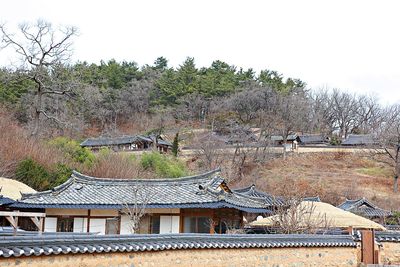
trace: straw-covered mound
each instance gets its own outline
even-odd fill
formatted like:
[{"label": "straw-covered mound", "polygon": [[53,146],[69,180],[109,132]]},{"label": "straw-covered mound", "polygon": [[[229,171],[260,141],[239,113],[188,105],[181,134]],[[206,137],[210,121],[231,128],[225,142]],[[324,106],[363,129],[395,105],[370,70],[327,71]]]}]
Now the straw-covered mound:
[{"label": "straw-covered mound", "polygon": [[35,190],[25,184],[18,181],[12,179],[4,178],[0,177],[0,189],[1,187],[0,195],[10,198],[14,200],[21,198],[21,193],[32,193],[36,192]]},{"label": "straw-covered mound", "polygon": [[[304,220],[299,219],[299,224],[306,226],[311,223],[309,222],[319,224],[317,223],[325,224],[319,226],[322,228],[327,226],[331,228],[347,228],[352,227],[356,229],[365,229],[386,230],[383,226],[370,220],[347,211],[345,211],[330,204],[321,202],[316,202],[304,201],[297,208],[303,212],[305,210],[309,210],[308,214],[299,212],[298,214],[303,214]],[[258,219],[250,224],[252,226],[261,226],[268,227],[277,226],[277,222],[279,222],[279,215],[276,215],[265,218]]]}]

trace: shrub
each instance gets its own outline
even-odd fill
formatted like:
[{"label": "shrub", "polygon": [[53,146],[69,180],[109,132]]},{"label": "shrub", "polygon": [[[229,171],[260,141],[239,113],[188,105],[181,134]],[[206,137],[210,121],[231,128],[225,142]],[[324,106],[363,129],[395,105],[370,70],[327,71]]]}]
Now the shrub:
[{"label": "shrub", "polygon": [[174,178],[184,176],[187,174],[187,171],[184,164],[180,161],[178,159],[172,158],[166,155],[161,154],[157,152],[153,152],[149,153],[144,153],[141,158],[140,163],[142,167],[146,170],[151,170],[155,171],[157,175],[165,177],[169,177]]},{"label": "shrub", "polygon": [[49,144],[61,150],[63,154],[69,157],[74,161],[78,163],[81,163],[89,166],[93,164],[95,160],[95,156],[94,155],[90,150],[86,148],[82,148],[78,142],[74,140],[63,137],[57,137],[49,142]]},{"label": "shrub", "polygon": [[69,179],[72,173],[72,169],[65,165],[60,163],[58,163],[55,167],[55,169],[51,174],[50,180],[51,182],[50,186],[51,188],[59,185],[63,183]]},{"label": "shrub", "polygon": [[341,145],[341,140],[337,137],[339,136],[332,136],[330,140],[330,145],[336,146]]},{"label": "shrub", "polygon": [[16,179],[26,184],[36,190],[40,191],[48,189],[50,185],[49,179],[50,175],[48,171],[41,165],[29,157],[28,159],[21,161],[17,166],[15,175]]},{"label": "shrub", "polygon": [[37,162],[30,158],[20,161],[16,169],[16,179],[26,184],[36,190],[39,191],[47,190],[63,183],[69,178],[72,172],[70,168],[63,164],[59,163],[54,166],[54,170],[49,171],[43,166]]}]

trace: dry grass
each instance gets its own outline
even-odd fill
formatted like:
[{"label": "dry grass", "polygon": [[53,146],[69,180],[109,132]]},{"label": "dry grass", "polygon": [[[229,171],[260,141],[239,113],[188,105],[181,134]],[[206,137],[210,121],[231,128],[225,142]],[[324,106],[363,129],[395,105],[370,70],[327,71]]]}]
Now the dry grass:
[{"label": "dry grass", "polygon": [[67,159],[63,153],[58,149],[46,144],[46,140],[41,140],[30,135],[29,131],[17,124],[15,119],[4,109],[0,109],[0,176],[13,178],[18,163],[24,159],[31,158],[43,166],[48,170],[52,170],[57,163],[62,163],[74,169],[77,169],[86,174],[99,177],[124,178],[131,178],[140,177],[144,178],[156,176],[148,171],[144,171],[139,165],[137,161],[133,160],[131,156],[113,153],[106,154],[98,156],[95,162],[92,166],[87,166]]},{"label": "dry grass", "polygon": [[110,152],[112,153],[107,153],[98,155],[94,166],[89,168],[85,168],[84,173],[96,177],[119,178],[125,179],[140,178],[146,178],[155,177],[154,173],[145,170],[141,167],[139,163],[132,155],[114,153]]},{"label": "dry grass", "polygon": [[322,200],[335,205],[340,204],[346,197],[351,199],[365,197],[384,208],[391,209],[396,209],[400,203],[400,196],[393,193],[393,179],[391,175],[391,170],[386,166],[376,162],[361,154],[349,153],[315,153],[311,154],[306,154],[294,155],[285,161],[278,159],[273,160],[266,164],[255,168],[239,183],[234,186],[242,186],[254,183],[261,189],[278,196],[289,184],[294,194],[313,196],[319,196]]},{"label": "dry grass", "polygon": [[27,158],[31,158],[38,162],[45,167],[49,168],[58,162],[62,163],[66,163],[62,154],[57,150],[46,145],[40,140],[32,137],[28,131],[24,129],[15,122],[16,120],[4,109],[0,108],[0,176],[11,177],[13,176],[16,167],[19,161]]}]

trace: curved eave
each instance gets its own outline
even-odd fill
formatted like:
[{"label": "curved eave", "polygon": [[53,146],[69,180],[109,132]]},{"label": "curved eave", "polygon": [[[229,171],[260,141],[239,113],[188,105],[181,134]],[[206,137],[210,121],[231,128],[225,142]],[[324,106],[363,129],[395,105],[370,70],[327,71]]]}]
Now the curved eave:
[{"label": "curved eave", "polygon": [[[156,208],[159,209],[166,208],[164,209],[181,208],[202,208],[206,209],[231,208],[237,209],[245,212],[254,213],[265,213],[269,214],[273,212],[269,209],[265,208],[251,207],[243,207],[225,202],[224,200],[220,202],[206,203],[198,203],[176,204],[150,204],[146,205],[146,209],[152,209]],[[29,203],[17,202],[10,205],[10,207],[17,208],[31,208],[44,209],[48,208],[65,209],[122,209],[127,205],[119,204],[43,204]]]}]

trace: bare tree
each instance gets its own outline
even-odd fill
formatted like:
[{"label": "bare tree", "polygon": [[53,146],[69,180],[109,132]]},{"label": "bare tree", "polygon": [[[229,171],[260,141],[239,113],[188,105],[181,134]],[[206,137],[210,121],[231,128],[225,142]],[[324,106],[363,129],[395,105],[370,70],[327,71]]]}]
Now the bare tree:
[{"label": "bare tree", "polygon": [[398,180],[400,173],[400,105],[393,105],[384,110],[381,123],[379,128],[375,132],[379,146],[377,149],[372,149],[372,157],[379,162],[381,162],[393,168],[393,190],[396,194],[398,191]]},{"label": "bare tree", "polygon": [[129,220],[129,228],[132,233],[137,233],[140,227],[140,223],[142,219],[146,214],[147,208],[146,208],[153,198],[154,198],[155,194],[150,192],[149,187],[139,185],[132,188],[131,193],[131,199],[130,203],[125,202],[123,206],[122,213],[128,216]]},{"label": "bare tree", "polygon": [[200,161],[203,168],[209,170],[214,169],[221,166],[223,161],[224,161],[224,157],[222,149],[225,144],[224,144],[223,140],[218,139],[215,133],[211,132],[207,132],[204,136],[194,141],[195,146],[196,150],[196,156]]},{"label": "bare tree", "polygon": [[65,96],[71,96],[73,92],[69,84],[54,84],[55,77],[54,71],[64,63],[68,61],[71,55],[72,39],[77,33],[76,27],[65,27],[57,30],[53,28],[51,24],[42,20],[38,20],[35,24],[21,24],[19,27],[19,35],[12,34],[6,29],[5,25],[0,25],[0,30],[2,34],[2,48],[10,47],[14,49],[17,55],[21,56],[22,65],[18,68],[24,72],[27,78],[31,80],[35,84],[34,95],[34,128],[31,135],[37,135],[40,130],[40,124],[42,116],[47,119],[58,123],[62,122],[56,117],[46,111],[44,104],[45,98],[56,95]]},{"label": "bare tree", "polygon": [[357,121],[357,112],[359,105],[359,103],[354,95],[334,89],[331,95],[331,106],[330,106],[332,113],[333,122],[336,127],[340,130],[340,137],[345,138],[352,130],[355,126]]},{"label": "bare tree", "polygon": [[326,214],[322,214],[316,211],[316,207],[314,202],[310,201],[303,201],[303,198],[299,197],[292,197],[285,201],[286,205],[278,207],[277,214],[271,217],[274,225],[278,227],[280,231],[286,234],[301,233],[314,233],[318,230],[325,229],[329,227],[331,223],[327,218]]},{"label": "bare tree", "polygon": [[[276,94],[274,101],[274,109],[271,116],[273,118],[273,122],[272,126],[276,132],[278,132],[283,138],[283,147],[287,142],[288,136],[304,129],[308,123],[309,117],[309,101],[306,96],[300,94],[284,95]],[[286,150],[284,146],[283,153],[283,158],[286,159]]]}]

